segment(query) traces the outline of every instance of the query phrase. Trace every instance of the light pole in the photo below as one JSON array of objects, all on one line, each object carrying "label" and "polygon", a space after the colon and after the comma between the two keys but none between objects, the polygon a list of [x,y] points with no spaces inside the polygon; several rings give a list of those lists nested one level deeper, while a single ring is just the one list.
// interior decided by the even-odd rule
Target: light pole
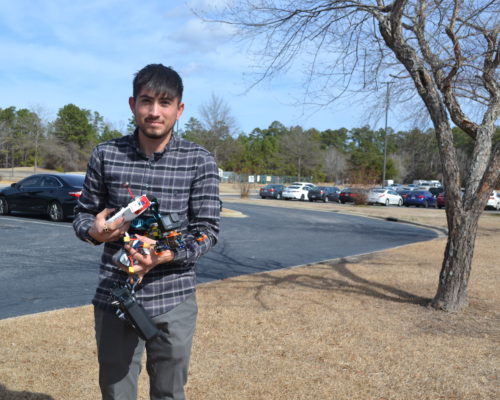
[{"label": "light pole", "polygon": [[385,118],[384,140],[384,152],[383,167],[382,186],[385,186],[386,176],[387,154],[387,137],[388,121],[389,99],[390,82],[386,82],[387,87],[386,90],[386,97]]}]

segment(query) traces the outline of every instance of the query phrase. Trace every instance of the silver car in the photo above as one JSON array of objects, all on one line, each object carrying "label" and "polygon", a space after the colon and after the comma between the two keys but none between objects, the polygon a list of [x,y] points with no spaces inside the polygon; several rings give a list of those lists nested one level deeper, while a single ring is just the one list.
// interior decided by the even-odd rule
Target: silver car
[{"label": "silver car", "polygon": [[369,191],[367,200],[368,204],[381,204],[387,206],[391,205],[391,204],[399,206],[403,206],[403,198],[396,192],[394,190],[382,188],[377,188]]}]

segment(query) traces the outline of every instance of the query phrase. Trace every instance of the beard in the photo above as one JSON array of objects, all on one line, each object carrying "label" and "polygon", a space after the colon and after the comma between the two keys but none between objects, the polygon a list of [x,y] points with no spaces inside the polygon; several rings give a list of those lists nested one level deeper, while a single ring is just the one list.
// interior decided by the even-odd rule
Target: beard
[{"label": "beard", "polygon": [[164,125],[152,126],[148,124],[149,120],[145,122],[137,125],[139,129],[144,136],[150,139],[163,139],[169,136],[173,132],[173,128],[174,124]]}]

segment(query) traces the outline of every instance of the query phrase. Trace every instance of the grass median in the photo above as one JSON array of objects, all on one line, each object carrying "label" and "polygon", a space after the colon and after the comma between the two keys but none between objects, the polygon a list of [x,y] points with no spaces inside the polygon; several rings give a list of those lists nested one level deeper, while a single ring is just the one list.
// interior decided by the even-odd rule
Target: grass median
[{"label": "grass median", "polygon": [[[446,239],[441,238],[368,255],[211,282],[198,286],[199,319],[194,344],[187,392],[189,400],[292,399],[378,400],[387,399],[469,400],[498,398],[499,330],[499,260],[500,217],[486,213],[481,217],[469,288],[470,306],[462,313],[448,314],[425,307],[435,293]],[[0,320],[0,399],[10,400],[29,399],[41,400],[98,399],[97,368],[91,306]],[[345,207],[337,205],[252,200],[261,204],[320,209],[333,212],[348,212],[382,218],[390,217],[444,228],[445,222],[444,211],[387,207]],[[139,399],[148,399],[147,373],[142,373]],[[230,210],[231,199],[223,203]]]}]

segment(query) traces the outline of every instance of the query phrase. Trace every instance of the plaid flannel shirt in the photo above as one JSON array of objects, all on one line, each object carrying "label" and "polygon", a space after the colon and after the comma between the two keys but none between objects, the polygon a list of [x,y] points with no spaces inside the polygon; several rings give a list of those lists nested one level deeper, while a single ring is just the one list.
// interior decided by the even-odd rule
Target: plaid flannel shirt
[{"label": "plaid flannel shirt", "polygon": [[[217,243],[219,229],[219,213],[220,209],[218,168],[212,155],[205,149],[189,141],[173,136],[162,153],[155,153],[149,158],[140,151],[136,133],[100,144],[94,150],[89,161],[82,193],[76,206],[73,226],[77,236],[82,239],[95,220],[95,215],[105,208],[119,208],[127,204],[132,200],[128,191],[123,185],[127,182],[134,195],[153,195],[158,201],[160,214],[178,213],[182,221],[181,230],[190,230],[200,228],[208,235],[208,240],[201,242],[192,241],[188,242],[185,249],[178,249],[172,262],[159,265],[146,274],[140,287],[136,294],[137,299],[152,317],[165,313],[184,301],[195,289],[196,276],[195,271],[195,261]],[[99,282],[93,301],[95,306],[111,311],[116,310],[110,303],[110,290],[127,279],[127,274],[113,264],[112,257],[123,244],[119,242],[109,242],[104,245],[99,274]]]}]

